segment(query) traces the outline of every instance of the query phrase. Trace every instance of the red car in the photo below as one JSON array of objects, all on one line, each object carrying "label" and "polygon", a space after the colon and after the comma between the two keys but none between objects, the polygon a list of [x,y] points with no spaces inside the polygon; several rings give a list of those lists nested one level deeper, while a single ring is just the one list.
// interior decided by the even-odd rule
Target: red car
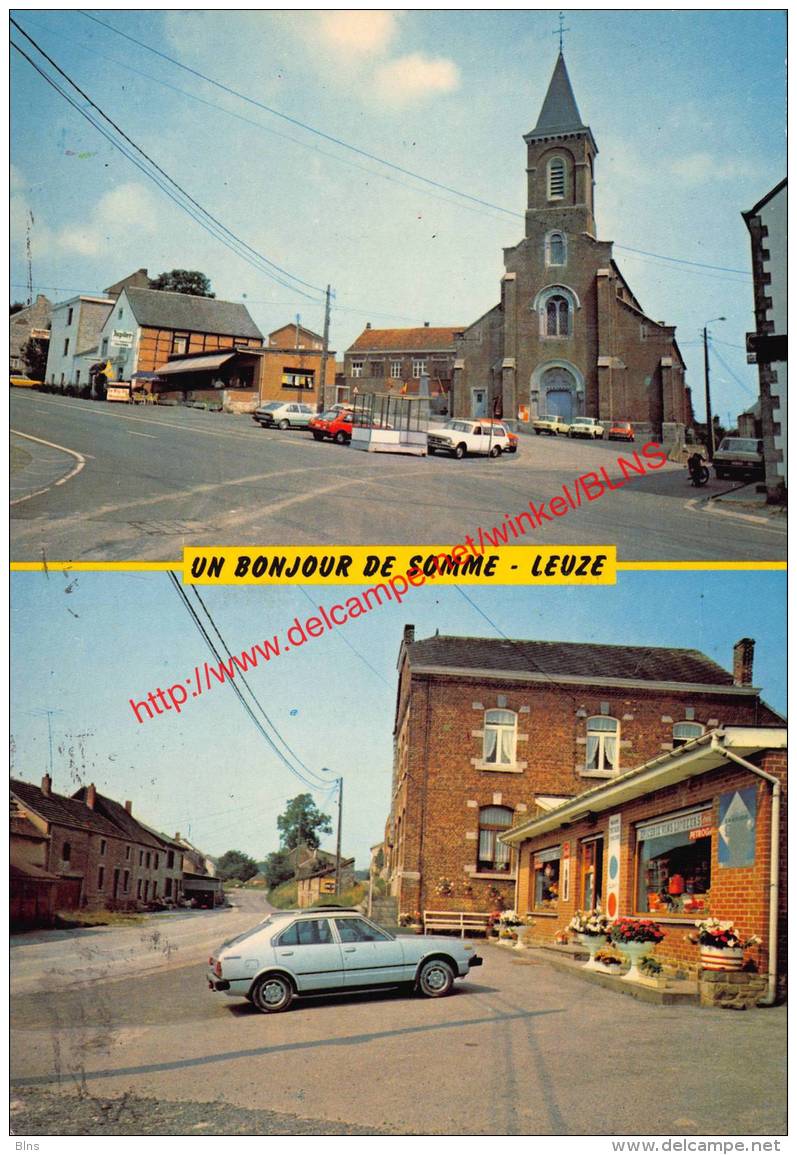
[{"label": "red car", "polygon": [[351,441],[353,412],[349,410],[329,410],[309,420],[308,427],[315,439],[319,441],[329,438],[339,444],[346,444]]},{"label": "red car", "polygon": [[501,426],[509,440],[510,445],[506,452],[513,453],[517,453],[519,444],[519,439],[518,435],[508,428],[502,419],[486,418],[480,418],[482,425],[497,424]]},{"label": "red car", "polygon": [[634,442],[634,430],[631,422],[617,421],[613,421],[609,429],[607,435],[609,440],[625,440],[630,442]]}]

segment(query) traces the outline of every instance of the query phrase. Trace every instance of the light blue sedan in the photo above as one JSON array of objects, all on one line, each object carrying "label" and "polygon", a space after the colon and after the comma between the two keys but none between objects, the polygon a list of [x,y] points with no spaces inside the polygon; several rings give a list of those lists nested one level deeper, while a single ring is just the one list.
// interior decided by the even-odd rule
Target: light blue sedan
[{"label": "light blue sedan", "polygon": [[209,960],[208,987],[234,997],[247,998],[262,1014],[286,1011],[295,998],[333,992],[349,993],[409,986],[424,996],[435,998],[449,994],[456,978],[468,976],[470,969],[483,964],[471,943],[440,936],[394,936],[351,908],[323,907],[312,910],[277,911],[251,930],[225,943]]}]

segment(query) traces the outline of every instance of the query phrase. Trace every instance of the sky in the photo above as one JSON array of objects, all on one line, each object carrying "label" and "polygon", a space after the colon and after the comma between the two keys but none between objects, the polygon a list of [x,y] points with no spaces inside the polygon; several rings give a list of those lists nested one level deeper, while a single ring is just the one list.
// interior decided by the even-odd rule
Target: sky
[{"label": "sky", "polygon": [[[535,124],[556,59],[558,14],[552,10],[213,11],[112,9],[93,13],[117,32],[74,10],[17,12],[14,17],[67,74],[176,181],[241,239],[280,267],[281,285],[210,236],[78,114],[18,53],[12,53],[12,299],[26,297],[25,224],[29,210],[34,218],[31,240],[34,288],[57,300],[105,287],[141,266],[153,274],[176,267],[199,268],[209,276],[218,297],[245,302],[265,333],[296,317],[318,332],[323,325],[322,289],[334,287],[331,345],[340,354],[366,326],[467,325],[498,301],[503,249],[522,239],[525,202],[525,134]],[[648,11],[628,10],[566,12],[565,56],[580,110],[598,141],[596,211],[600,239],[672,259],[663,260],[617,248],[614,256],[649,316],[676,325],[699,418],[703,414],[701,330],[713,318],[712,385],[713,406],[724,422],[757,399],[755,367],[746,365],[744,334],[754,328],[749,236],[740,216],[785,176],[785,14],[781,11]],[[121,37],[120,31],[191,68],[193,73]],[[231,88],[272,111],[213,86],[197,72]]]},{"label": "sky", "polygon": [[[183,708],[138,724],[128,702],[182,680],[211,656],[165,573],[12,573],[12,775],[39,784],[50,763],[47,710],[53,737],[54,791],[67,795],[89,782],[117,801],[132,800],[134,815],[168,834],[179,832],[215,856],[235,847],[259,860],[278,846],[277,818],[289,799],[308,790],[272,753],[228,687],[217,687]],[[389,810],[397,659],[405,624],[413,623],[419,639],[435,633],[603,643],[697,648],[730,670],[733,644],[744,635],[756,639],[754,682],[774,709],[785,711],[785,574],[777,572],[621,573],[616,586],[586,588],[466,587],[464,597],[455,586],[413,590],[402,606],[387,604],[249,673],[249,682],[274,725],[304,765],[324,779],[344,778],[343,852],[367,867],[369,847],[382,839]],[[233,654],[286,629],[320,603],[328,606],[356,591],[356,587],[207,587],[200,591]],[[332,784],[313,795],[323,812],[335,814]],[[321,843],[334,851],[334,834]]]}]

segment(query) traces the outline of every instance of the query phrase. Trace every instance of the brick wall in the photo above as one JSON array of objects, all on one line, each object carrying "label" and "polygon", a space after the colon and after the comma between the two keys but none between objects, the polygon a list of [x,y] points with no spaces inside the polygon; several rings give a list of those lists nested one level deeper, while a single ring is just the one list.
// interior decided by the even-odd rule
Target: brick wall
[{"label": "brick wall", "polygon": [[[697,972],[699,948],[689,941],[688,935],[695,932],[694,922],[702,915],[669,916],[636,911],[636,823],[702,804],[712,813],[710,915],[732,920],[746,936],[754,934],[762,938],[762,946],[750,952],[762,972],[768,969],[769,876],[771,813],[771,789],[767,783],[741,768],[726,766],[617,807],[613,812],[622,815],[619,887],[619,914],[654,918],[664,930],[665,939],[656,949],[656,957],[693,973]],[[581,839],[603,834],[606,849],[609,812],[600,814],[592,821],[584,820],[525,842],[520,851],[518,906],[520,913],[532,912],[535,919],[535,936],[548,941],[565,928],[582,901],[582,864]],[[718,840],[719,794],[752,786],[756,788],[757,812],[754,866],[734,868],[718,866]],[[561,896],[555,915],[533,912],[532,885],[532,863],[535,852],[568,841],[571,858],[570,899],[565,902]],[[781,868],[779,957],[781,974],[786,971],[786,809],[784,796],[781,813]],[[757,760],[762,769],[781,778],[785,795],[786,757],[779,752],[769,752]],[[608,857],[605,848],[602,893],[606,896]]]},{"label": "brick wall", "polygon": [[[401,911],[431,909],[488,911],[496,907],[494,887],[510,907],[514,902],[514,880],[506,876],[471,878],[466,868],[476,866],[480,807],[496,805],[513,808],[518,822],[525,813],[533,813],[535,794],[573,796],[601,781],[582,774],[586,758],[586,718],[601,714],[603,705],[620,723],[620,770],[640,765],[672,748],[672,725],[694,710],[694,720],[709,728],[730,723],[751,725],[758,723],[756,697],[633,690],[613,691],[604,687],[571,687],[552,684],[411,675],[405,662],[400,673],[396,729],[396,757],[389,827],[388,874]],[[518,714],[517,771],[479,769],[483,746],[484,711],[500,706]],[[453,895],[441,896],[434,891],[441,877],[454,883]]]}]

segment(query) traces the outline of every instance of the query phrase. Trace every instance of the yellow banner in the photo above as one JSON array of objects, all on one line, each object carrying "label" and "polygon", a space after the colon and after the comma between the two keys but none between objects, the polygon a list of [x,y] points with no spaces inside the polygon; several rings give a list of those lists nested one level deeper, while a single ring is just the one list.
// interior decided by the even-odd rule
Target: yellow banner
[{"label": "yellow banner", "polygon": [[185,584],[345,584],[384,583],[393,588],[404,583],[402,593],[432,581],[444,584],[541,585],[558,584],[614,584],[616,580],[616,546],[503,546],[483,551],[474,546],[277,546],[185,548],[182,575]]}]

